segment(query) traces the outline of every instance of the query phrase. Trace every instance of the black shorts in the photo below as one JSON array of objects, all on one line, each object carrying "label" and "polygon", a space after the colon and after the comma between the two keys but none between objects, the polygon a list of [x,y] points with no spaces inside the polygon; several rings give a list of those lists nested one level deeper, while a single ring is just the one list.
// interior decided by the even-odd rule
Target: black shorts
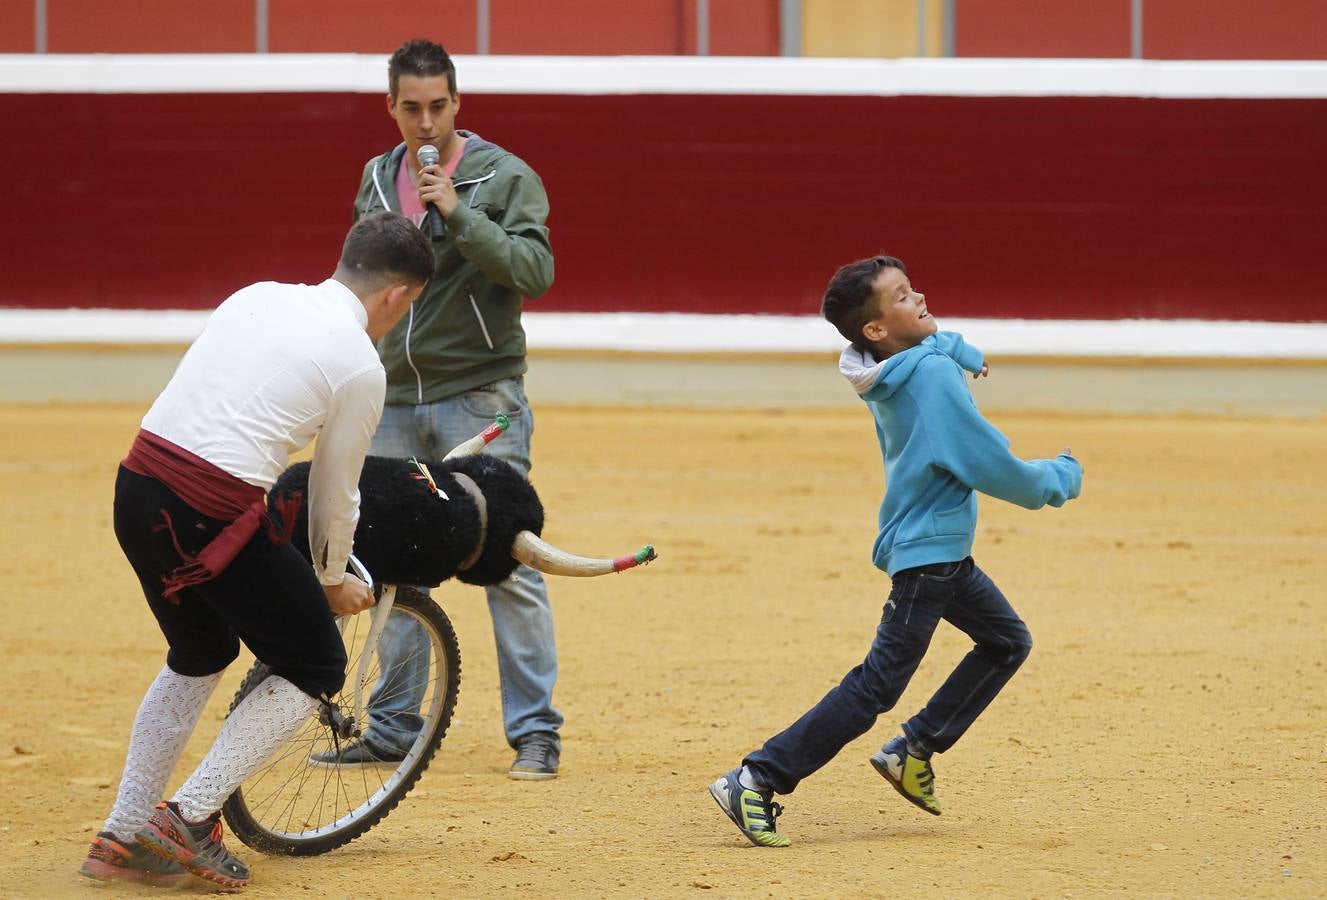
[{"label": "black shorts", "polygon": [[237,658],[241,639],[260,661],[313,697],[336,694],[344,683],[346,662],[344,645],[322,588],[310,565],[291,544],[274,545],[262,527],[217,578],[180,590],[177,605],[163,597],[163,577],[183,563],[161,513],[169,512],[180,547],[193,556],[230,523],[200,514],[158,480],[119,467],[114,501],[114,529],[121,547],[139,579],[148,602],[169,645],[167,666],[185,676],[204,676],[219,672]]}]

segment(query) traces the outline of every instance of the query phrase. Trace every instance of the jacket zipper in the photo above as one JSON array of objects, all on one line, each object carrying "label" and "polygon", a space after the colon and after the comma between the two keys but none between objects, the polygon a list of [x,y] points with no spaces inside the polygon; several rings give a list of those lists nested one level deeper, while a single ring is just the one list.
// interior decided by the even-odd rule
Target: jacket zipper
[{"label": "jacket zipper", "polygon": [[[482,183],[496,176],[496,170],[491,170],[489,173],[481,177],[469,179],[464,181],[453,181],[453,188],[472,185]],[[469,205],[473,206],[473,200]]]},{"label": "jacket zipper", "polygon": [[486,324],[471,290],[467,287],[467,294],[468,298],[480,327],[487,345],[491,351],[495,348],[488,330]]},{"label": "jacket zipper", "polygon": [[[413,315],[414,307],[412,303],[408,310],[407,329],[404,346],[406,361],[415,376],[417,385],[417,404],[423,404],[422,375],[414,364],[411,352],[411,339],[413,328]],[[385,211],[391,211],[391,207],[386,194],[379,179],[378,167],[374,167],[371,173],[378,197]],[[371,207],[365,211],[371,211]]]},{"label": "jacket zipper", "polygon": [[[481,312],[473,295],[471,288],[467,285],[467,295],[487,345],[490,350],[494,350],[494,345]],[[466,185],[483,183],[496,175],[496,171],[492,171],[481,179],[461,183]],[[467,206],[472,208],[480,189],[476,188],[470,192]]]},{"label": "jacket zipper", "polygon": [[[407,330],[404,345],[406,360],[416,380],[417,388],[417,404],[423,404],[423,394],[422,375],[414,364],[411,349],[411,342],[413,331],[413,303],[408,311]],[[467,296],[489,349],[493,351],[494,345],[485,322],[472,292],[467,287]],[[379,181],[377,167],[372,172],[374,185],[385,210],[391,211],[385,192]],[[459,187],[480,184],[496,176],[496,169],[481,177],[453,183],[453,187]],[[467,205],[472,207],[478,191],[472,191]]]},{"label": "jacket zipper", "polygon": [[378,167],[375,166],[371,173],[373,178],[374,186],[385,211],[392,211],[384,190],[379,181],[378,172]]},{"label": "jacket zipper", "polygon": [[411,339],[413,327],[413,305],[412,303],[408,311],[407,331],[404,344],[405,353],[407,362],[415,376],[417,384],[417,404],[423,404],[422,376],[419,371],[414,365],[411,350]]}]

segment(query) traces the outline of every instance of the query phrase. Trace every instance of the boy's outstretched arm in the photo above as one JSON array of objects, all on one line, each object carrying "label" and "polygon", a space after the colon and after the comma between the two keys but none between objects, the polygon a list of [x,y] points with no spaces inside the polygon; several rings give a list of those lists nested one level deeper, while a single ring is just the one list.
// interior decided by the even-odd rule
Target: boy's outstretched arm
[{"label": "boy's outstretched arm", "polygon": [[959,333],[950,331],[938,331],[928,340],[932,341],[935,347],[957,362],[960,366],[971,373],[974,379],[989,375],[989,366],[984,358],[984,354],[976,347],[967,343]]},{"label": "boy's outstretched arm", "polygon": [[929,443],[938,465],[974,490],[1031,509],[1049,505],[1058,507],[1079,495],[1082,477],[1082,465],[1066,450],[1053,459],[1021,460],[1009,451],[1007,439],[979,413],[961,379],[951,370],[921,380],[924,396],[919,397]]}]

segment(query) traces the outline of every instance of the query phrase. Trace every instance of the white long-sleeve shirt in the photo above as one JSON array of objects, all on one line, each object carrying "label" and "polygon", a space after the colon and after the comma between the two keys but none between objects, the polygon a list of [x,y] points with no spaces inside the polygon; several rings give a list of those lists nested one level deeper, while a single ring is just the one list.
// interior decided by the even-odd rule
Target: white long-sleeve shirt
[{"label": "white long-sleeve shirt", "polygon": [[239,479],[268,490],[288,464],[289,456],[319,436],[308,485],[309,540],[316,572],[324,585],[341,583],[359,515],[358,481],[365,455],[382,413],[387,378],[375,348],[366,331],[367,313],[357,296],[339,281],[329,279],[315,286],[262,282],[239,290],[218,307],[141,423],[143,428],[193,453]]}]

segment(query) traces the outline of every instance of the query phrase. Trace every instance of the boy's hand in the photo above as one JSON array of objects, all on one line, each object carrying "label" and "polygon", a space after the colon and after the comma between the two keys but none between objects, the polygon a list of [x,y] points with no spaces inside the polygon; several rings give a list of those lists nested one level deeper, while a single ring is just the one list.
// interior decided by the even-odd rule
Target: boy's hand
[{"label": "boy's hand", "polygon": [[372,591],[366,583],[351,573],[346,573],[340,585],[324,585],[324,591],[330,608],[334,615],[352,615],[374,606],[376,602]]},{"label": "boy's hand", "polygon": [[984,362],[980,372],[973,373],[974,380],[981,377],[989,377],[989,364]]},{"label": "boy's hand", "polygon": [[1071,447],[1067,447],[1062,450],[1062,455],[1072,456],[1072,452]]}]

